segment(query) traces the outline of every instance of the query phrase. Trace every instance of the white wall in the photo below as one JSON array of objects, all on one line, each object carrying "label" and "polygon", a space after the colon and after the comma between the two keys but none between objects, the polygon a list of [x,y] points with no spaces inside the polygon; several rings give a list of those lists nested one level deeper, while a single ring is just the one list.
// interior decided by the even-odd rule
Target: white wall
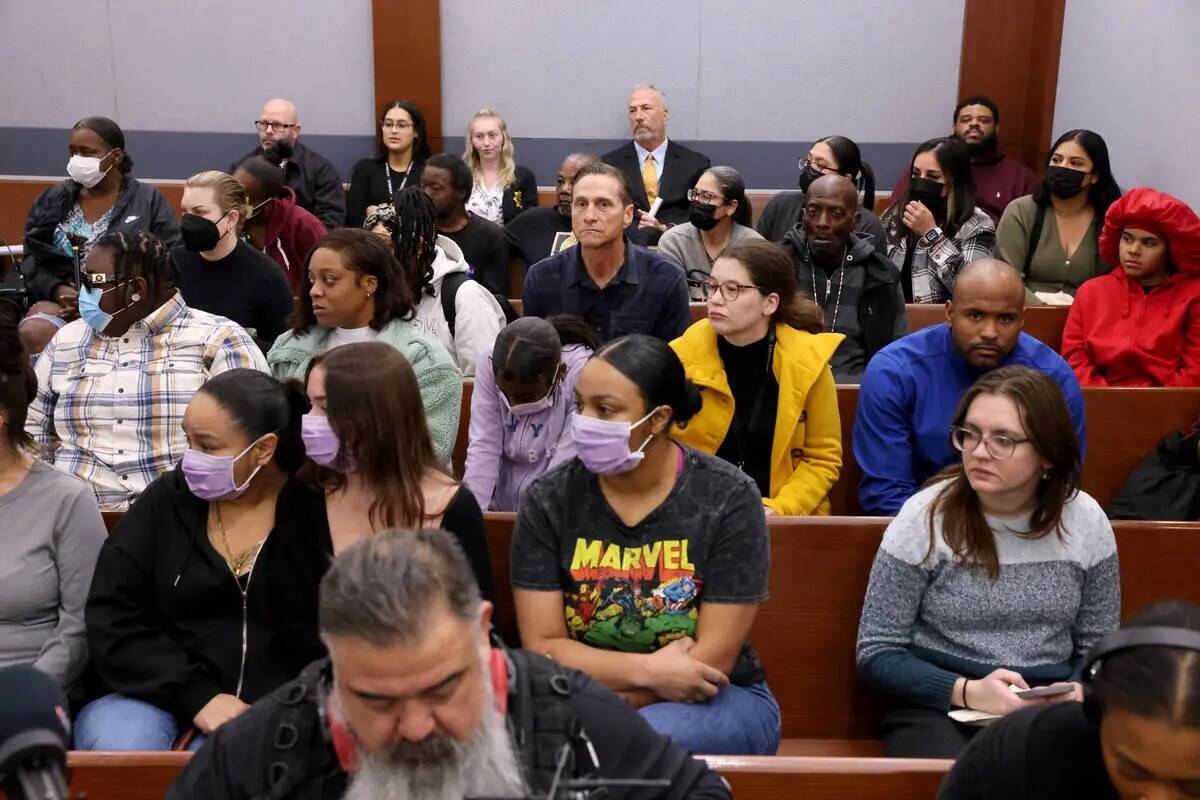
[{"label": "white wall", "polygon": [[1067,0],[1054,123],[1055,135],[1074,128],[1089,128],[1102,135],[1108,144],[1117,181],[1125,189],[1146,185],[1171,193],[1200,210],[1200,158],[1196,146],[1200,139],[1200,3],[1195,0]]}]

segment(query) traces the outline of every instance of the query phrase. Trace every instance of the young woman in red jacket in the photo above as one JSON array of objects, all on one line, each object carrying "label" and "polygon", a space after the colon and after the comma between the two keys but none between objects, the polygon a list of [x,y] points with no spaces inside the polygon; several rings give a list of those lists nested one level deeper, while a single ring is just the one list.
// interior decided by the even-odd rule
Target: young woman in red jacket
[{"label": "young woman in red jacket", "polygon": [[1099,243],[1104,262],[1117,265],[1109,274],[1086,281],[1080,288],[1068,316],[1063,339],[1063,355],[1084,386],[1200,386],[1200,217],[1186,204],[1170,195],[1147,188],[1135,188],[1116,201],[1108,210]]}]

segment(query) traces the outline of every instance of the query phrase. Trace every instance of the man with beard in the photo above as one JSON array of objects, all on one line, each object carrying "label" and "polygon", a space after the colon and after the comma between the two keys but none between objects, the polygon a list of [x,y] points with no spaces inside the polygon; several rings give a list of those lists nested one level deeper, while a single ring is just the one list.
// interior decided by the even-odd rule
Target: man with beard
[{"label": "man with beard", "polygon": [[266,102],[254,124],[261,146],[233,162],[228,171],[231,175],[240,164],[250,157],[265,155],[281,164],[285,177],[285,184],[295,192],[298,205],[312,213],[329,229],[341,227],[346,220],[345,195],[341,178],[335,167],[325,158],[299,142],[301,127],[295,105],[288,100],[276,98]]},{"label": "man with beard", "polygon": [[[503,228],[514,273],[523,273],[527,268],[575,243],[571,235],[571,203],[573,183],[578,170],[600,160],[597,156],[584,153],[572,153],[563,160],[558,171],[556,185],[556,205],[552,207],[538,207],[529,209],[516,217]],[[631,226],[630,232],[636,232],[636,226]]]},{"label": "man with beard", "polygon": [[475,280],[491,291],[505,297],[510,296],[509,290],[504,235],[499,226],[466,210],[466,203],[471,194],[473,179],[469,167],[462,159],[452,154],[442,153],[430,157],[425,163],[421,178],[420,187],[433,203],[437,217],[437,232],[458,244]]},{"label": "man with beard", "polygon": [[[1038,176],[1026,165],[1006,153],[999,141],[1000,112],[995,102],[986,96],[971,96],[960,101],[955,109],[952,126],[952,135],[965,143],[971,156],[972,173],[976,188],[976,204],[992,218],[993,222],[998,222],[1006,206],[1014,199],[1034,192],[1039,184]],[[892,198],[903,196],[910,175],[903,173],[892,191]]]},{"label": "man with beard", "polygon": [[782,245],[792,258],[801,291],[810,296],[823,308],[825,331],[845,334],[845,338],[836,350],[830,363],[837,383],[858,383],[872,356],[895,339],[909,332],[898,268],[877,249],[872,239],[854,232],[860,218],[857,189],[846,175],[822,175],[813,181],[807,192],[800,222],[785,235]]},{"label": "man with beard", "polygon": [[[358,800],[546,797],[552,785],[564,792],[607,784],[607,797],[731,798],[722,778],[650,728],[634,709],[585,675],[530,653],[491,648],[488,640],[492,606],[481,598],[466,558],[451,534],[438,530],[383,532],[359,542],[338,557],[322,581],[318,624],[331,658],[311,665],[299,677],[218,730],[188,764],[168,793],[168,800],[201,800],[270,797],[279,800]],[[618,780],[659,780],[653,789],[621,786]]]},{"label": "man with beard", "polygon": [[863,474],[859,487],[859,501],[866,514],[891,516],[934,475],[962,457],[950,444],[949,429],[961,396],[985,372],[1008,365],[1023,365],[1047,373],[1062,389],[1083,449],[1086,445],[1083,398],[1075,374],[1058,353],[1022,331],[1025,293],[1021,274],[1005,262],[988,258],[968,263],[956,277],[952,299],[946,303],[947,324],[924,328],[884,348],[871,362],[862,379],[852,441],[854,456]]}]

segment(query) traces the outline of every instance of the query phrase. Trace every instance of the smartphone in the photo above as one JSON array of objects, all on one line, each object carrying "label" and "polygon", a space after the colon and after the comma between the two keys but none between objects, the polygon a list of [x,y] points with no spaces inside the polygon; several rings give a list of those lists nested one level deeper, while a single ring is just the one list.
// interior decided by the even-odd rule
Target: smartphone
[{"label": "smartphone", "polygon": [[1058,685],[1038,687],[1027,690],[1019,691],[1015,692],[1016,697],[1023,699],[1029,699],[1050,697],[1073,693],[1075,688],[1073,684]]}]

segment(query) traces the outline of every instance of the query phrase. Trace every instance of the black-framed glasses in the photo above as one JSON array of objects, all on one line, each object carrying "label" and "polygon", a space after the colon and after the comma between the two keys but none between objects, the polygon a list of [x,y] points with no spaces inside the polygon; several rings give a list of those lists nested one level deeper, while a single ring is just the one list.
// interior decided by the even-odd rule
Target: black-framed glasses
[{"label": "black-framed glasses", "polygon": [[714,293],[719,292],[726,302],[735,302],[743,290],[754,290],[763,291],[761,287],[749,284],[744,284],[733,281],[727,281],[719,283],[710,278],[698,282],[705,300],[709,299]]},{"label": "black-framed glasses", "polygon": [[798,157],[798,167],[801,172],[807,171],[810,167],[823,174],[840,174],[835,168],[822,165],[814,161],[806,155]]},{"label": "black-framed glasses", "polygon": [[687,199],[692,202],[698,201],[702,203],[718,206],[723,205],[726,201],[725,197],[702,190],[697,190],[693,188],[687,191]]},{"label": "black-framed glasses", "polygon": [[994,458],[1003,460],[1012,457],[1018,444],[1030,442],[1029,438],[1016,438],[1004,435],[983,435],[978,431],[961,426],[951,427],[951,440],[953,445],[958,451],[966,453],[974,451],[982,440],[988,453]]},{"label": "black-framed glasses", "polygon": [[298,125],[294,124],[270,121],[260,119],[253,122],[258,131],[276,130],[277,131],[286,132]]}]

